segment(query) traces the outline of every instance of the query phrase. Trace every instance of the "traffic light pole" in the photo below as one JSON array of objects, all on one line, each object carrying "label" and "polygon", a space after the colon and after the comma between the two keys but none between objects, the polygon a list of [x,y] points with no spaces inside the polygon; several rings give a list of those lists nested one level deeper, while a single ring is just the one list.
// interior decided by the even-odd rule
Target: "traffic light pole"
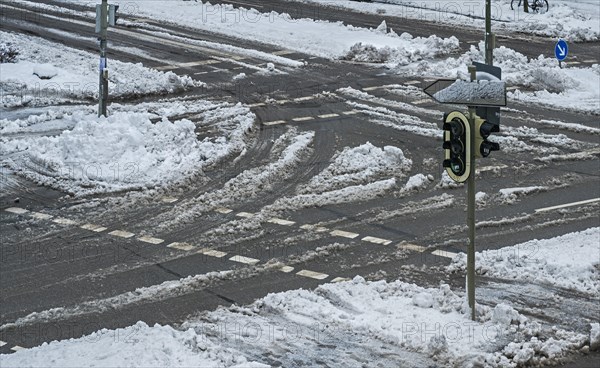
[{"label": "traffic light pole", "polygon": [[486,25],[485,36],[485,63],[488,65],[493,65],[493,50],[495,46],[495,35],[491,31],[491,0],[486,0],[485,12],[486,14],[485,27]]},{"label": "traffic light pole", "polygon": [[[474,322],[476,317],[475,308],[475,187],[476,163],[475,147],[476,125],[475,121],[476,117],[476,111],[475,107],[469,106],[469,116],[470,142],[470,158],[471,170],[467,182],[468,187],[467,192],[467,219],[469,234],[469,243],[467,255],[467,285],[468,303],[471,310],[471,318]],[[476,80],[476,66],[469,66],[469,70],[471,81]]]},{"label": "traffic light pole", "polygon": [[100,11],[100,35],[99,39],[100,43],[100,56],[99,79],[99,99],[98,116],[107,116],[108,86],[108,78],[105,72],[107,68],[106,53],[107,44],[108,12],[108,0],[102,0]]}]

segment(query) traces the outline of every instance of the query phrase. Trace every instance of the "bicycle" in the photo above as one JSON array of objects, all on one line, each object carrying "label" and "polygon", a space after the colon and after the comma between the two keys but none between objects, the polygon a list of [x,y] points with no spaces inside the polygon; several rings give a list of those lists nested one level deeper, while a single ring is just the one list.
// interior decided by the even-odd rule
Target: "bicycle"
[{"label": "bicycle", "polygon": [[[535,13],[545,13],[547,12],[549,8],[549,4],[547,0],[529,0],[529,8]],[[518,2],[517,9],[519,9],[522,5],[523,0],[518,0]],[[512,0],[511,3],[511,10],[515,10],[514,8],[514,4],[517,0]]]}]

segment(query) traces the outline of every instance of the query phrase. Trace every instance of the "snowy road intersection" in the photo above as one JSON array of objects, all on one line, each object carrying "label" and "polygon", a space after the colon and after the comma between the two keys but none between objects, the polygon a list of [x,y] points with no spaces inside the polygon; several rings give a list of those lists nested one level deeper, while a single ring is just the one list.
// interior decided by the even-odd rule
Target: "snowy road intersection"
[{"label": "snowy road intersection", "polygon": [[[600,153],[599,94],[598,43],[590,30],[591,43],[573,44],[571,66],[560,70],[554,60],[538,56],[553,42],[541,35],[503,39],[495,55],[509,86],[510,105],[502,111],[501,151],[477,163],[477,250],[481,253],[478,286],[480,324],[471,328],[464,310],[465,190],[442,174],[440,127],[443,113],[460,107],[437,105],[420,91],[435,78],[465,76],[467,63],[483,58],[476,42],[482,36],[467,29],[391,17],[384,22],[372,12],[346,12],[302,4],[327,21],[346,16],[354,27],[308,19],[296,20],[268,10],[283,6],[280,2],[256,3],[254,11],[173,0],[167,15],[159,2],[130,1],[121,24],[110,32],[111,104],[109,119],[95,118],[96,49],[91,8],[68,1],[2,3],[2,39],[20,50],[21,60],[1,66],[2,111],[0,149],[2,168],[0,349],[2,366],[80,365],[67,357],[83,350],[97,366],[143,365],[148,366],[361,366],[375,361],[383,366],[543,365],[575,359],[578,367],[594,361],[598,353],[588,355],[600,314],[598,284],[600,187],[597,180]],[[221,22],[223,11],[264,21]],[[83,337],[37,348],[41,343]]]}]

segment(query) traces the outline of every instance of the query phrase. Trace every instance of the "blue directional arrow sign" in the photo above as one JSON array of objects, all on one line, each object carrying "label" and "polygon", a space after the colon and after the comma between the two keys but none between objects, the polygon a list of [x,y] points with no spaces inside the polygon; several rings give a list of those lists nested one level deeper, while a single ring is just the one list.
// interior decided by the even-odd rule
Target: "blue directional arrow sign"
[{"label": "blue directional arrow sign", "polygon": [[556,43],[555,48],[555,55],[558,60],[558,61],[562,61],[566,59],[568,54],[568,46],[567,42],[562,39],[561,39]]}]

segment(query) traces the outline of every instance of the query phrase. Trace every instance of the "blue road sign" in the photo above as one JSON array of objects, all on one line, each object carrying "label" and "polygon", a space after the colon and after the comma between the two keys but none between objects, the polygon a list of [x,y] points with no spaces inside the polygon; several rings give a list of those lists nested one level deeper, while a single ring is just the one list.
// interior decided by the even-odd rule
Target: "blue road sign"
[{"label": "blue road sign", "polygon": [[556,58],[560,61],[562,61],[567,58],[568,52],[568,46],[567,42],[561,39],[559,39],[555,46],[555,54]]}]

